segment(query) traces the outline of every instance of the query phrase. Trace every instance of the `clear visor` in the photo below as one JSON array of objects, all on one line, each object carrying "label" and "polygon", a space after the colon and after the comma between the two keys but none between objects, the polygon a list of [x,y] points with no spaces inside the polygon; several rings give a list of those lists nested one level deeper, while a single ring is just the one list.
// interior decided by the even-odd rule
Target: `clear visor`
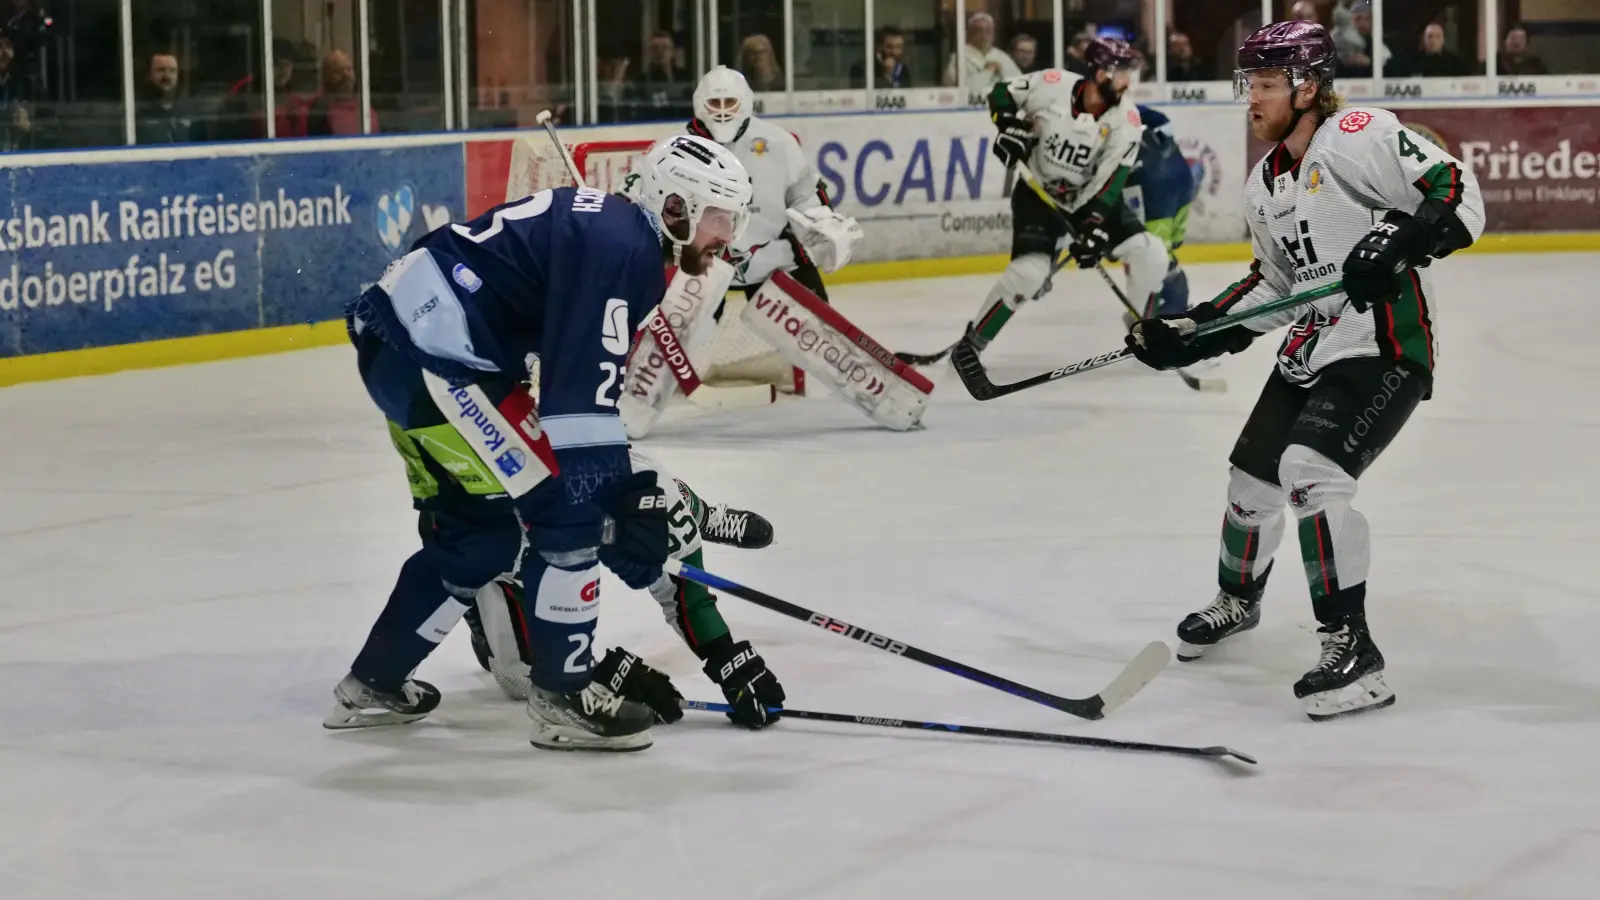
[{"label": "clear visor", "polygon": [[732,246],[741,237],[749,221],[748,208],[737,212],[723,207],[707,207],[703,211],[695,229],[694,241],[702,246],[718,243]]},{"label": "clear visor", "polygon": [[742,105],[739,99],[735,97],[718,97],[705,100],[706,112],[711,121],[721,124],[725,124],[737,121],[741,116]]},{"label": "clear visor", "polygon": [[1268,69],[1234,70],[1234,102],[1257,102],[1287,99],[1294,89],[1304,81],[1304,74],[1274,68]]}]

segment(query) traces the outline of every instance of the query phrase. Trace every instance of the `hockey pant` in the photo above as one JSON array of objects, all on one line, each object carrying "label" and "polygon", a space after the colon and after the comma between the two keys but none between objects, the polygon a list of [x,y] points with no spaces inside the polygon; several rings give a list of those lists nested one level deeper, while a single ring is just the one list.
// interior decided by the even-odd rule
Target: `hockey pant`
[{"label": "hockey pant", "polygon": [[1230,455],[1230,478],[1219,552],[1219,584],[1223,591],[1242,597],[1258,593],[1286,527],[1285,506],[1295,515],[1304,570],[1318,620],[1324,623],[1363,614],[1370,553],[1368,520],[1352,506],[1359,477],[1394,439],[1431,386],[1431,375],[1411,365],[1371,357],[1334,362],[1309,387],[1292,384],[1275,371],[1265,386]]},{"label": "hockey pant", "polygon": [[[483,460],[444,415],[423,383],[421,368],[369,332],[355,337],[361,376],[373,400],[387,418],[391,440],[404,462],[414,505],[421,513],[422,547],[405,562],[386,606],[350,670],[360,681],[380,691],[394,691],[449,633],[482,590],[493,590],[496,577],[518,569],[527,589],[524,602],[525,639],[535,663],[531,678],[540,687],[563,692],[579,689],[589,681],[592,637],[599,613],[599,566],[592,546],[561,553],[523,553],[524,529],[494,466]],[[516,386],[508,380],[504,385],[489,380],[480,384],[492,403]],[[581,514],[563,509],[552,513],[558,519]]]},{"label": "hockey pant", "polygon": [[[978,348],[986,347],[1003,328],[1021,304],[1033,298],[1045,282],[1058,255],[1071,243],[1062,213],[1049,206],[1032,191],[1019,189],[1012,194],[1013,234],[1011,261],[993,287],[972,323]],[[1111,225],[1112,259],[1127,266],[1127,296],[1136,308],[1143,310],[1153,296],[1160,291],[1168,269],[1168,253],[1160,241],[1146,230],[1126,204],[1117,206],[1116,216]]]}]

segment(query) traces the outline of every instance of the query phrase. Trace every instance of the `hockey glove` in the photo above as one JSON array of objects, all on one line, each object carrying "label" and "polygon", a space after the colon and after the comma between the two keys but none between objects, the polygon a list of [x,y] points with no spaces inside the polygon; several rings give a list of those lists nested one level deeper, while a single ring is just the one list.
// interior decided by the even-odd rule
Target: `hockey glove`
[{"label": "hockey glove", "polygon": [[1071,218],[1075,238],[1068,252],[1080,268],[1095,268],[1111,248],[1111,237],[1109,229],[1109,209],[1100,201],[1091,201],[1076,212]]},{"label": "hockey glove", "polygon": [[682,718],[682,696],[665,674],[649,666],[636,655],[616,646],[594,668],[592,677],[626,700],[642,703],[651,709],[658,723],[671,724]]},{"label": "hockey glove", "polygon": [[1143,320],[1135,324],[1124,342],[1138,360],[1154,369],[1165,370],[1185,367],[1225,353],[1236,353],[1248,347],[1258,333],[1242,326],[1226,329],[1204,336],[1194,337],[1194,331],[1199,325],[1219,319],[1223,314],[1211,303],[1201,303],[1181,315]]},{"label": "hockey glove", "polygon": [[1013,113],[1003,112],[995,115],[994,119],[998,132],[994,140],[993,151],[1003,164],[1009,168],[1019,162],[1026,163],[1036,144],[1036,138],[1030,123]]},{"label": "hockey glove", "polygon": [[595,494],[592,501],[610,518],[605,527],[605,537],[597,552],[600,562],[615,573],[629,588],[646,590],[662,576],[664,564],[669,554],[668,527],[668,500],[658,485],[655,471],[644,470],[608,485]]},{"label": "hockey glove", "polygon": [[732,710],[726,714],[735,724],[752,729],[761,729],[776,721],[781,714],[774,708],[782,706],[786,699],[783,688],[748,641],[733,643],[731,637],[724,635],[707,646],[705,675],[719,685]]},{"label": "hockey glove", "polygon": [[1361,239],[1348,256],[1343,267],[1342,280],[1350,305],[1363,314],[1376,305],[1393,303],[1397,300],[1405,280],[1404,273],[1414,266],[1427,263],[1432,236],[1430,227],[1417,217],[1393,209]]}]

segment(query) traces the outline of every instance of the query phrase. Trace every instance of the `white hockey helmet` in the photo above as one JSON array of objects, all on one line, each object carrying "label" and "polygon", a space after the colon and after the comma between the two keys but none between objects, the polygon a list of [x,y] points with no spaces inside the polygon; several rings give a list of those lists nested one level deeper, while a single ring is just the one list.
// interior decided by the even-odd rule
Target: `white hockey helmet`
[{"label": "white hockey helmet", "polygon": [[[730,244],[735,243],[742,234],[750,218],[749,207],[754,194],[751,179],[737,157],[717,143],[694,135],[677,135],[659,141],[649,150],[639,166],[638,202],[670,240],[679,245],[691,244],[702,227],[709,229],[714,237]],[[668,214],[688,220],[688,233],[680,237],[667,227],[664,216]]]},{"label": "white hockey helmet", "polygon": [[712,139],[721,144],[727,144],[736,140],[750,119],[754,108],[753,93],[744,75],[724,65],[718,65],[706,73],[699,82],[693,96],[694,117],[707,131]]}]

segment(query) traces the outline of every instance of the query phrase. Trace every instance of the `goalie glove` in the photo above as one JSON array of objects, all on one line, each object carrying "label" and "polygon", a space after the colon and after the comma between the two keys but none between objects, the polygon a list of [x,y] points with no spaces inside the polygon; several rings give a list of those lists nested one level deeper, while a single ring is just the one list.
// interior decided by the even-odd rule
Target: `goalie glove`
[{"label": "goalie glove", "polygon": [[849,262],[855,245],[865,236],[856,218],[841,215],[825,205],[804,210],[790,209],[786,212],[791,224],[791,231],[805,256],[824,273],[835,272]]}]

